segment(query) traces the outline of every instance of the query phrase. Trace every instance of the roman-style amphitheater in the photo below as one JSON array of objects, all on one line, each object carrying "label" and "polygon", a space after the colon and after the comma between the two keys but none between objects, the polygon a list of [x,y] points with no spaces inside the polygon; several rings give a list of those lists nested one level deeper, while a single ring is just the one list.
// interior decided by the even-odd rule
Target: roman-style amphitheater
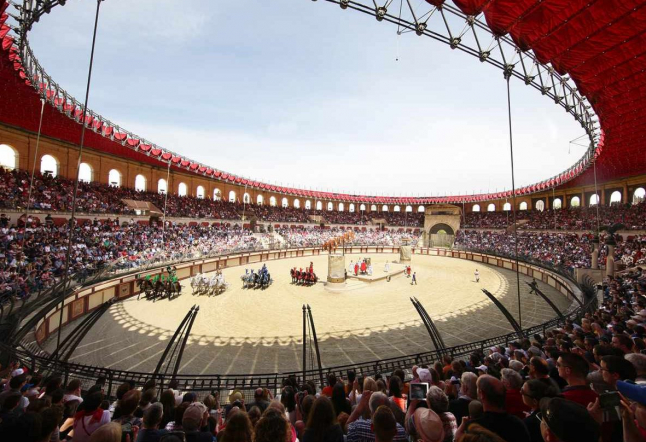
[{"label": "roman-style amphitheater", "polygon": [[[252,176],[254,169],[228,170],[167,148],[119,125],[119,115],[102,116],[101,109],[89,109],[88,96],[109,93],[99,81],[90,82],[101,13],[115,6],[111,0],[97,2],[85,97],[74,97],[65,88],[65,78],[51,78],[57,67],[41,63],[29,40],[31,29],[42,28],[71,8],[62,0],[0,1],[0,377],[7,390],[22,392],[15,401],[29,416],[51,406],[53,390],[64,389],[62,404],[97,394],[120,407],[128,389],[148,394],[151,403],[172,388],[180,408],[181,393],[194,393],[213,413],[241,398],[254,402],[254,390],[263,388],[266,395],[293,395],[299,391],[324,396],[342,382],[349,407],[360,407],[354,376],[384,382],[381,390],[400,399],[398,383],[408,391],[410,381],[443,387],[442,394],[452,401],[469,395],[452,387],[466,373],[493,375],[507,391],[518,389],[518,407],[524,407],[520,387],[537,378],[538,364],[566,396],[571,376],[561,368],[574,357],[582,359],[589,369],[584,375],[614,370],[610,356],[636,368],[621,370],[620,380],[644,380],[646,363],[646,170],[644,115],[644,2],[427,0],[414,7],[411,2],[329,0],[311,5],[313,14],[331,7],[355,16],[357,27],[370,18],[442,49],[471,55],[468,69],[497,70],[506,84],[513,188],[483,192],[470,189],[469,174],[476,171],[459,171],[468,190],[442,195],[416,187],[407,197],[306,189],[308,183],[286,187]],[[583,129],[583,153],[568,168],[529,185],[513,174],[512,84],[526,84],[536,100],[550,101]],[[607,386],[646,409],[622,384]],[[100,408],[76,404],[82,420]],[[0,440],[16,429],[0,420]],[[340,418],[341,428],[349,440],[353,425]],[[40,408],[19,401],[51,399]],[[290,423],[301,441],[308,431]],[[505,412],[524,417],[508,401]],[[219,396],[218,405],[209,406],[208,394]],[[526,416],[539,411],[526,401]],[[211,429],[214,436],[225,422],[215,422]],[[281,400],[288,413],[294,410],[288,399]],[[78,435],[74,414],[66,415]],[[594,428],[582,421],[571,425]]]}]

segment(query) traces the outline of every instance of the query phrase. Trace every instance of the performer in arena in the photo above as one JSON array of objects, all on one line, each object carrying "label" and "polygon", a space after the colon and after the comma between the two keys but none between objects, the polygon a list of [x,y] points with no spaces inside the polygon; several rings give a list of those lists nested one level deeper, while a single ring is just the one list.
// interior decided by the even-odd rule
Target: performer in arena
[{"label": "performer in arena", "polygon": [[384,272],[389,273],[390,271],[390,264],[387,260],[384,267]]},{"label": "performer in arena", "polygon": [[476,269],[474,273],[475,279],[476,282],[479,283],[480,275],[478,269]]},{"label": "performer in arena", "polygon": [[361,266],[361,272],[362,274],[366,274],[367,270],[367,266],[365,261],[362,261]]},{"label": "performer in arena", "polygon": [[355,262],[354,271],[354,275],[357,276],[359,271],[359,266],[358,261],[356,264]]},{"label": "performer in arena", "polygon": [[413,272],[412,276],[411,285],[417,285],[417,283],[416,272]]},{"label": "performer in arena", "polygon": [[313,274],[313,262],[310,262],[309,271],[310,274]]}]

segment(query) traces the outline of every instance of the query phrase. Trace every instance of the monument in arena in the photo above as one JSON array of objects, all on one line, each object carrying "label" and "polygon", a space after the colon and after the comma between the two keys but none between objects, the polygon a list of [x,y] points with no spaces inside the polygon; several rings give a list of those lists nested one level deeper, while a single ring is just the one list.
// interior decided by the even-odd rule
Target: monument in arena
[{"label": "monument in arena", "polygon": [[452,247],[455,239],[455,235],[460,228],[461,210],[458,206],[447,204],[438,204],[426,207],[423,236],[423,243],[425,247]]},{"label": "monument in arena", "polygon": [[345,282],[345,273],[346,269],[345,262],[345,256],[341,254],[333,254],[331,253],[328,257],[328,272],[327,281],[331,283],[341,283]]},{"label": "monument in arena", "polygon": [[410,244],[407,243],[409,242],[404,242],[400,247],[400,257],[399,262],[403,264],[407,264],[411,262],[412,252],[412,248]]}]

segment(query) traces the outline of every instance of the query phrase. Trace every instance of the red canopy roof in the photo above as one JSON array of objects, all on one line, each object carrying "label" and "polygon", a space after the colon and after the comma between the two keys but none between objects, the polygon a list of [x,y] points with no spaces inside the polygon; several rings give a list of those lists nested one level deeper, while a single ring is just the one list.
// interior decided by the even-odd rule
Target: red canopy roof
[{"label": "red canopy roof", "polygon": [[[497,35],[509,35],[520,48],[533,51],[541,62],[551,64],[558,73],[569,75],[597,113],[602,131],[597,162],[597,178],[602,181],[646,173],[646,158],[641,147],[644,140],[646,79],[646,0],[452,0],[465,14],[476,15],[482,12],[489,28]],[[0,36],[2,51],[0,55],[0,96],[4,97],[0,110],[0,121],[34,132],[38,129],[40,102],[26,75],[9,29],[5,24],[7,1],[0,0]],[[161,159],[168,161],[167,153],[123,132],[117,132],[89,114],[84,122],[97,132],[86,133],[86,146],[112,154],[159,166],[164,164]],[[80,121],[82,110],[52,92],[38,79],[33,80],[54,107],[46,107],[42,134],[73,143],[79,142],[80,125],[58,112],[58,108]],[[410,204],[442,201],[481,200],[511,196],[511,191],[493,194],[439,198],[397,198],[352,196],[279,187],[248,180],[252,186],[317,198],[386,203],[401,202]],[[517,191],[526,194],[530,189],[541,190],[560,184],[568,187],[592,182],[592,169],[585,170],[582,165],[554,177]],[[200,174],[212,170],[184,158],[174,156],[172,162]],[[247,181],[233,175],[214,170],[213,176],[242,183]],[[430,4],[440,6],[445,0],[425,0]],[[582,172],[580,176],[566,183],[562,183]],[[111,138],[102,138],[102,133]]]}]

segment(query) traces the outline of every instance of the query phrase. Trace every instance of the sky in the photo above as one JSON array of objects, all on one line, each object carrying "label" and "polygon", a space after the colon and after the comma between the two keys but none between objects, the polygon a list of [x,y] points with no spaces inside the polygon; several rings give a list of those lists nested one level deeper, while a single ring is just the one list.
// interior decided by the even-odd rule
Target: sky
[{"label": "sky", "polygon": [[[101,6],[89,107],[117,124],[157,144],[215,168],[257,180],[289,186],[354,194],[423,196],[489,192],[512,188],[505,83],[501,71],[442,43],[410,33],[398,36],[396,26],[324,1],[292,0],[179,1],[175,0],[105,0]],[[568,142],[584,134],[579,124],[553,101],[517,80],[511,82],[511,93],[516,187],[533,183],[564,171],[581,157],[586,148]],[[80,101],[84,98],[96,1],[72,0],[41,18],[30,33],[30,43],[39,61],[53,78]]]}]

